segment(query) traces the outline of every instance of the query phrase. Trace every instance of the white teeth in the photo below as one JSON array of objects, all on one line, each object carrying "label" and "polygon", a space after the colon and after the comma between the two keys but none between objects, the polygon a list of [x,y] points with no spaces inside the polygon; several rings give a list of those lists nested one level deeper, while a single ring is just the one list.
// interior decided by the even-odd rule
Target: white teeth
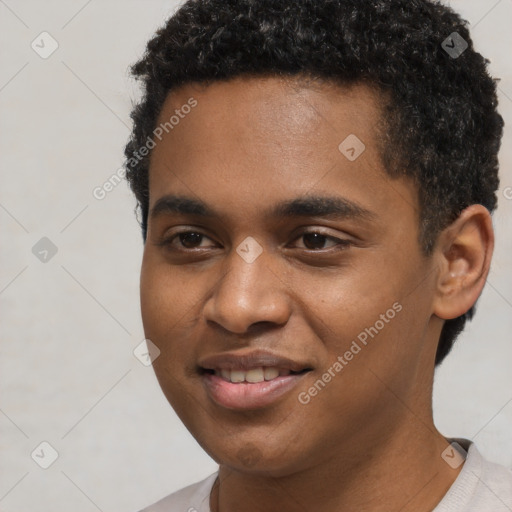
[{"label": "white teeth", "polygon": [[279,376],[279,369],[278,369],[274,367],[265,367],[264,370],[264,378],[266,381],[271,380]]},{"label": "white teeth", "polygon": [[250,383],[254,383],[263,382],[264,380],[264,372],[262,367],[258,367],[260,368],[255,368],[250,370],[246,372],[245,379],[246,381]]},{"label": "white teeth", "polygon": [[286,376],[291,374],[290,370],[286,369],[280,369],[276,367],[257,367],[246,371],[242,370],[235,370],[225,369],[215,370],[215,374],[222,377],[225,380],[235,383],[247,382],[250,383],[258,383],[272,380],[280,376]]},{"label": "white teeth", "polygon": [[231,382],[235,383],[239,383],[244,381],[245,380],[246,372],[237,370],[231,370],[231,374],[230,378]]}]

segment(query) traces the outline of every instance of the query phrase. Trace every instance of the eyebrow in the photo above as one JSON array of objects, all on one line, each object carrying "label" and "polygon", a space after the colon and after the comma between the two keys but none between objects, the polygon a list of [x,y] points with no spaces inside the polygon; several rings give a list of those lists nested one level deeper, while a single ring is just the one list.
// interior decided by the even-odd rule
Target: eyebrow
[{"label": "eyebrow", "polygon": [[[309,217],[321,217],[339,219],[345,219],[349,218],[367,220],[375,219],[376,214],[352,201],[342,197],[332,196],[321,196],[312,195],[280,202],[265,213],[265,217],[276,218]],[[180,214],[185,215],[193,215],[203,217],[217,218],[222,217],[216,210],[200,200],[184,196],[174,195],[166,195],[157,200],[150,213],[152,219],[162,215]]]}]

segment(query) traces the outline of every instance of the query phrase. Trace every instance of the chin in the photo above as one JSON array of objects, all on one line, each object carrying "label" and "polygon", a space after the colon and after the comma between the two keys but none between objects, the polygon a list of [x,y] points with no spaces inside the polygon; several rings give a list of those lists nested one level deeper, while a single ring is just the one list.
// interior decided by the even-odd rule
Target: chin
[{"label": "chin", "polygon": [[[283,453],[282,449],[277,450],[274,446],[269,445],[267,440],[263,440],[258,443],[247,440],[239,439],[235,442],[228,440],[226,445],[218,443],[214,446],[212,441],[204,443],[200,442],[201,446],[215,462],[234,471],[254,475],[277,478],[288,476],[304,469],[308,466],[306,452],[302,444],[300,453],[291,452]],[[279,443],[282,447],[284,443]]]}]

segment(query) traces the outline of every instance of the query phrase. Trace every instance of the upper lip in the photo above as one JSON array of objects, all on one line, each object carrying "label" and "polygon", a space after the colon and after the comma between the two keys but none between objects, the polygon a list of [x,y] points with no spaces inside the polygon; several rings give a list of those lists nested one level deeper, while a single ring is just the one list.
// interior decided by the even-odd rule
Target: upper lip
[{"label": "upper lip", "polygon": [[283,369],[289,369],[290,371],[299,372],[307,369],[311,369],[311,365],[303,362],[295,361],[283,356],[264,350],[257,350],[249,352],[241,353],[228,352],[214,355],[201,359],[198,364],[202,369],[213,370],[220,369],[248,371],[253,368],[262,367],[275,367]]}]

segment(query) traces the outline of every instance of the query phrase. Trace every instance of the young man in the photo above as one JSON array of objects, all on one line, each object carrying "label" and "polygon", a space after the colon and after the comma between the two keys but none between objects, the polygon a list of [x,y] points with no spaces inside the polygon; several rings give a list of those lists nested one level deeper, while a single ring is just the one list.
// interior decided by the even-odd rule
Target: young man
[{"label": "young man", "polygon": [[141,277],[141,304],[145,334],[157,356],[153,365],[164,394],[189,431],[219,466],[219,472],[150,506],[147,511],[273,512],[290,511],[447,512],[512,510],[512,477],[510,471],[484,460],[471,441],[446,439],[437,431],[432,418],[433,374],[473,311],[488,274],[494,243],[490,213],[496,208],[497,158],[503,122],[496,110],[496,88],[461,19],[449,8],[428,0],[204,0],[186,2],[148,44],[146,55],[132,70],[145,83],[145,96],[133,111],[134,131],[126,149],[128,179],[138,201],[145,245]]}]

